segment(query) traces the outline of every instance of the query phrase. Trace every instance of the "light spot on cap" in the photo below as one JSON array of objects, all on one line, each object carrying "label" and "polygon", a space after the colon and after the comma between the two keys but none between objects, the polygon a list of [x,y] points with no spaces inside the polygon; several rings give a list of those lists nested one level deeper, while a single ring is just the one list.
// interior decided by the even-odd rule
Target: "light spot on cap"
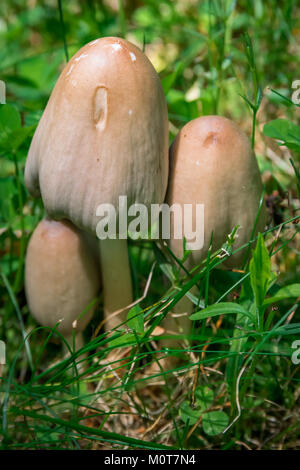
[{"label": "light spot on cap", "polygon": [[132,114],[132,109],[129,109],[128,113],[130,117]]},{"label": "light spot on cap", "polygon": [[200,166],[200,163],[198,159],[196,162],[197,167],[198,166]]},{"label": "light spot on cap", "polygon": [[92,46],[96,44],[99,40],[100,39],[97,39],[89,43],[89,46]]},{"label": "light spot on cap", "polygon": [[88,54],[82,53],[80,56],[74,59],[77,63],[78,62],[83,58],[88,57]]},{"label": "light spot on cap", "polygon": [[122,48],[121,44],[117,43],[113,43],[112,45],[111,43],[111,46],[115,52],[116,51],[121,50]]},{"label": "light spot on cap", "polygon": [[68,71],[66,75],[67,76],[69,76],[71,74],[73,67],[74,69],[74,64],[70,64],[72,65],[70,66]]},{"label": "light spot on cap", "polygon": [[135,62],[136,61],[136,57],[134,53],[132,52],[130,52],[130,56],[132,61]]}]

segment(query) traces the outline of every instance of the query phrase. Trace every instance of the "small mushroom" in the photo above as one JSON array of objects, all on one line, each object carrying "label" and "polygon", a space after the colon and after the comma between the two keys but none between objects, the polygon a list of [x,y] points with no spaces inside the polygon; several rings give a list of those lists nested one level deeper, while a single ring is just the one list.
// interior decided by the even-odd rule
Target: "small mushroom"
[{"label": "small mushroom", "polygon": [[[200,264],[207,256],[211,238],[213,233],[212,251],[220,249],[236,225],[240,226],[233,248],[237,249],[249,241],[259,207],[259,203],[262,193],[262,186],[260,174],[255,156],[247,137],[234,122],[226,118],[218,116],[205,116],[191,121],[183,127],[177,136],[170,149],[170,163],[169,184],[166,200],[169,205],[176,203],[181,205],[192,204],[195,217],[195,204],[204,204],[204,243],[202,248],[191,252],[185,266],[190,269]],[[167,315],[164,325],[168,330],[178,331],[178,324],[186,334],[190,331],[191,322],[188,317],[192,310],[192,303],[185,297],[177,305],[175,309],[177,313],[187,312],[185,316],[175,318]],[[174,223],[169,247],[179,259],[183,257],[183,246],[182,239],[174,239]],[[230,268],[241,266],[245,254],[245,250],[241,250],[223,262],[225,266]],[[264,206],[262,208],[256,231],[263,230],[266,219]]]},{"label": "small mushroom", "polygon": [[56,221],[46,218],[39,223],[32,235],[28,245],[25,268],[25,288],[29,309],[37,321],[44,326],[54,327],[59,323],[58,330],[67,340],[69,344],[73,344],[72,335],[73,331],[77,332],[76,341],[76,349],[81,345],[81,333],[92,317],[95,307],[90,305],[97,295],[100,284],[100,276],[97,262],[94,258],[92,249],[84,234],[68,221]]},{"label": "small mushroom", "polygon": [[[136,46],[120,38],[107,37],[90,42],[77,52],[62,72],[55,87],[33,138],[26,163],[25,180],[29,192],[35,197],[41,194],[47,213],[54,219],[68,218],[77,226],[94,234],[99,220],[97,209],[100,204],[110,204],[116,208],[116,219],[119,219],[119,196],[127,196],[127,207],[137,203],[145,204],[149,208],[151,204],[163,202],[167,186],[168,168],[168,119],[166,102],[159,78],[149,60]],[[100,239],[100,253],[104,295],[104,308],[106,317],[133,302],[127,243],[126,239],[118,238],[118,230],[116,239]],[[124,313],[119,318],[114,317],[109,324],[110,329],[124,319]]]}]

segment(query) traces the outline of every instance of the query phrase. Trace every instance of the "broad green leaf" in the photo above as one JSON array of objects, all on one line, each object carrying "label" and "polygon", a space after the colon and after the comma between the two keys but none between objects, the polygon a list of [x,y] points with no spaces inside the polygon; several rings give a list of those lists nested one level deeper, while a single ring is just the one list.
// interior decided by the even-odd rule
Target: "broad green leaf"
[{"label": "broad green leaf", "polygon": [[210,306],[198,312],[196,312],[189,317],[192,320],[201,320],[220,315],[231,314],[241,314],[252,318],[248,311],[240,305],[236,303],[226,302],[221,302]]},{"label": "broad green leaf", "polygon": [[9,132],[7,136],[3,138],[0,142],[0,149],[2,149],[5,151],[9,152],[13,150],[16,151],[25,141],[28,137],[32,135],[34,130],[36,126],[28,126],[30,127],[26,127],[18,128]]},{"label": "broad green leaf", "polygon": [[251,285],[254,295],[255,300],[258,307],[262,306],[266,295],[271,277],[271,264],[269,254],[264,242],[263,236],[259,233],[256,247],[252,254],[252,258],[250,262],[250,279]]},{"label": "broad green leaf", "polygon": [[144,324],[143,311],[139,305],[136,305],[131,308],[128,313],[127,318],[127,324],[130,329],[134,330],[138,333],[144,333]]},{"label": "broad green leaf", "polygon": [[197,389],[196,389],[195,393],[196,399],[196,403],[197,407],[200,407],[201,411],[203,411],[210,407],[213,403],[214,395],[213,391],[208,387],[204,386]]},{"label": "broad green leaf", "polygon": [[295,124],[287,119],[276,119],[264,125],[263,133],[269,137],[282,141],[286,146],[296,150],[299,146],[300,149],[300,127]]},{"label": "broad green leaf", "polygon": [[299,297],[300,297],[300,284],[292,284],[290,285],[282,288],[278,290],[278,292],[273,296],[264,300],[263,306],[268,306],[275,303],[288,298]]},{"label": "broad green leaf", "polygon": [[197,422],[201,415],[201,409],[197,408],[193,409],[189,404],[190,403],[186,401],[182,403],[180,407],[179,414],[180,417],[184,423],[189,423],[189,425],[193,425]]},{"label": "broad green leaf", "polygon": [[217,435],[223,432],[228,425],[228,416],[222,411],[213,411],[203,414],[202,420],[202,424],[204,432],[208,435],[213,436]]},{"label": "broad green leaf", "polygon": [[8,104],[5,104],[0,106],[0,135],[2,134],[6,135],[15,130],[21,127],[21,120],[20,115],[17,109],[13,106]]},{"label": "broad green leaf", "polygon": [[9,253],[0,258],[0,266],[3,273],[7,276],[9,276],[12,272],[16,271],[18,267],[19,261],[17,257],[13,257],[13,259]]}]

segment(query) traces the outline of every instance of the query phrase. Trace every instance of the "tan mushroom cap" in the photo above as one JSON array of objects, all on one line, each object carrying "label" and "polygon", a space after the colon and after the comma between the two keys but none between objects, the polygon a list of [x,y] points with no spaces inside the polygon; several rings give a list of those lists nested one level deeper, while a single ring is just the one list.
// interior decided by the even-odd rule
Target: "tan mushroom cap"
[{"label": "tan mushroom cap", "polygon": [[127,41],[119,38],[107,37],[90,42],[76,53],[62,72],[52,93],[34,136],[27,159],[25,173],[25,180],[28,190],[35,196],[41,194],[47,213],[54,218],[68,218],[76,225],[94,232],[97,223],[96,208],[100,203],[110,203],[117,207],[119,195],[127,195],[129,205],[135,202],[147,204],[163,202],[166,190],[168,169],[168,121],[166,104],[159,78],[152,65],[145,55],[135,46]]},{"label": "tan mushroom cap", "polygon": [[[26,259],[25,272],[25,285],[26,295],[30,311],[37,321],[44,326],[53,327],[61,320],[58,330],[68,337],[72,332],[72,324],[88,306],[97,295],[100,285],[98,266],[90,246],[82,233],[68,221],[55,221],[48,219],[44,219],[37,226],[29,242]],[[76,331],[81,332],[90,320],[95,308],[91,307],[78,321]]]},{"label": "tan mushroom cap", "polygon": [[[233,249],[238,248],[249,240],[258,209],[262,191],[261,179],[256,159],[247,137],[235,123],[226,118],[217,116],[205,116],[191,121],[182,128],[172,145],[170,151],[170,177],[167,200],[170,205],[174,203],[183,204],[204,204],[204,247],[198,251],[192,251],[192,266],[199,263],[207,256],[211,235],[213,231],[213,250],[219,249],[226,240],[227,236],[238,223],[241,227]],[[227,266],[238,265],[242,260],[245,252],[239,252],[226,262]],[[172,239],[171,247],[177,256],[182,256],[182,241]],[[265,213],[263,207],[257,230],[263,230],[265,223]]]}]

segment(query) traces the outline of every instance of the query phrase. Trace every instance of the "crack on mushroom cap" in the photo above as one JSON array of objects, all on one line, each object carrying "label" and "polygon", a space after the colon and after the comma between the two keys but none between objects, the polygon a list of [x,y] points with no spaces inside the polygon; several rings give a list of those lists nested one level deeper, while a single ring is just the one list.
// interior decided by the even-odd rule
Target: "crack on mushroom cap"
[{"label": "crack on mushroom cap", "polygon": [[96,90],[94,94],[93,101],[93,109],[94,119],[95,125],[98,130],[103,130],[106,126],[108,110],[108,95],[107,88],[101,84]]},{"label": "crack on mushroom cap", "polygon": [[217,143],[218,141],[218,134],[215,132],[209,132],[205,139],[204,140],[203,145],[204,147],[208,147],[212,145]]}]

